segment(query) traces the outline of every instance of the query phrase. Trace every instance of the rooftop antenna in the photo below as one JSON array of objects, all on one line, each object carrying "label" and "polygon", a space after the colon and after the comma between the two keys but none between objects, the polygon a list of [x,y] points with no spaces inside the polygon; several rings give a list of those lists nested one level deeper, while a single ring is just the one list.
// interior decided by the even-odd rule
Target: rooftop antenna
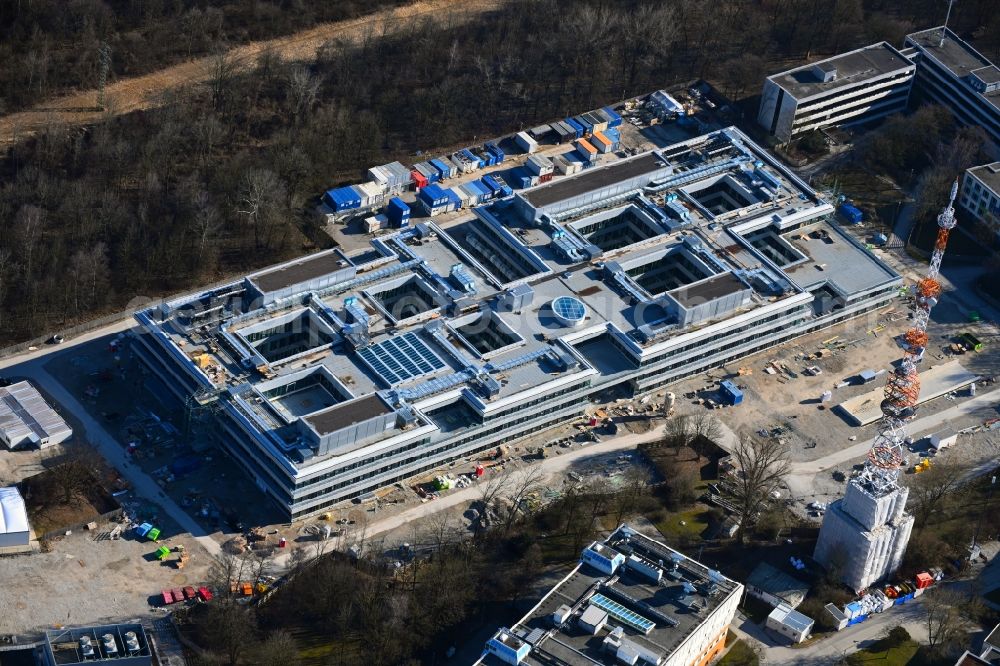
[{"label": "rooftop antenna", "polygon": [[950,18],[950,14],[955,0],[948,0],[948,7],[944,24],[942,27],[941,34],[939,42],[939,48],[943,46],[945,39],[947,28],[948,23]]}]

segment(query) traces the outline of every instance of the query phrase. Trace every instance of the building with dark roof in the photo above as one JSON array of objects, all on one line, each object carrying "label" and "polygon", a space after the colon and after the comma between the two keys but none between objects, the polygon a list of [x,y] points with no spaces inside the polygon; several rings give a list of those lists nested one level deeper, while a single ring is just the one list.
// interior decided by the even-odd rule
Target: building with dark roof
[{"label": "building with dark roof", "polygon": [[696,666],[709,663],[723,650],[727,633],[741,598],[744,586],[623,524],[604,543],[596,542],[583,550],[580,564],[545,596],[530,612],[509,628],[502,628],[488,641],[478,666],[498,666],[502,664],[537,666],[554,664],[581,666],[646,663],[661,666]]}]

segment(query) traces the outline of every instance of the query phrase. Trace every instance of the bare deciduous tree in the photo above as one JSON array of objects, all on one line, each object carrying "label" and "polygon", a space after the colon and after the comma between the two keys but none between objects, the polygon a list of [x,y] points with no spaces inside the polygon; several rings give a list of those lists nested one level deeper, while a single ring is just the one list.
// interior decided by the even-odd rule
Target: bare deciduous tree
[{"label": "bare deciduous tree", "polygon": [[909,492],[908,507],[915,519],[915,526],[919,528],[925,526],[934,515],[942,511],[949,500],[955,499],[960,493],[965,475],[969,471],[969,467],[953,461],[938,461],[928,470],[911,478],[909,482]]},{"label": "bare deciduous tree", "polygon": [[737,516],[740,522],[738,537],[741,544],[744,540],[746,531],[763,511],[770,498],[777,490],[790,468],[787,447],[776,438],[761,438],[744,433],[740,436],[738,444],[732,453],[732,459],[735,469],[728,480],[727,486],[734,504],[737,508]]},{"label": "bare deciduous tree", "polygon": [[272,229],[277,221],[279,206],[284,198],[284,187],[275,173],[267,169],[255,168],[248,171],[244,176],[242,183],[238,213],[244,216],[252,230],[255,248],[264,249],[270,246]]}]

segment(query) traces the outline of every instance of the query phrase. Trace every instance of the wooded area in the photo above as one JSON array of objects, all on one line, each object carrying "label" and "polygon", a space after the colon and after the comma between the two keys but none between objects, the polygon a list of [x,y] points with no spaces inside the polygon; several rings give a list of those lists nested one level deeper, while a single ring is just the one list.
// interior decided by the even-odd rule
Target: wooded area
[{"label": "wooded area", "polygon": [[[937,1],[769,0],[757,3],[686,0],[672,3],[532,0],[509,3],[460,27],[419,19],[391,37],[366,39],[359,47],[331,40],[310,63],[287,63],[266,52],[247,73],[220,55],[209,83],[178,94],[161,108],[114,118],[83,130],[54,125],[10,149],[0,166],[0,343],[31,338],[126,305],[136,296],[158,296],[271,263],[312,247],[311,211],[321,190],[357,178],[366,166],[398,159],[411,163],[414,152],[471,142],[693,78],[707,77],[733,96],[756,93],[766,72],[808,58],[884,39],[899,44],[906,31],[939,21]],[[189,12],[231,11],[222,3],[74,3],[72,11],[62,13],[40,0],[4,5],[1,25],[8,25],[7,62],[16,62],[31,38],[22,35],[37,11],[47,13],[37,35],[59,34],[85,52],[109,29],[158,24],[156,17],[180,21]],[[254,3],[240,21],[257,26],[247,34],[271,34],[265,24],[332,17],[334,11],[354,11],[350,2],[322,11],[313,2]],[[981,27],[985,51],[1000,49],[1000,33],[990,0],[967,0],[955,9],[952,25],[961,32]],[[92,65],[65,75],[75,84],[89,81]],[[3,76],[20,76],[21,67],[3,67]],[[158,49],[148,36],[139,42],[152,54]],[[65,17],[58,27],[46,28],[57,14]]]},{"label": "wooded area", "polygon": [[0,113],[16,111],[71,89],[88,89],[98,87],[101,45],[110,47],[111,58],[107,81],[144,74],[188,58],[214,53],[235,45],[286,34],[324,22],[337,21],[370,13],[382,7],[406,4],[406,0],[285,0],[237,2],[226,0],[80,0],[69,2],[55,0],[0,2],[0,80]]}]

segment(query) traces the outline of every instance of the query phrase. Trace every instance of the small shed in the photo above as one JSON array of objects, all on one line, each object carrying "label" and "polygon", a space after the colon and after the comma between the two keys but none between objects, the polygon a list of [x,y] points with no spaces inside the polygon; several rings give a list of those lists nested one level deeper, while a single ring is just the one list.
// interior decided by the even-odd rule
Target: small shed
[{"label": "small shed", "polygon": [[949,426],[929,436],[929,443],[935,450],[939,450],[947,448],[957,443],[958,433]]},{"label": "small shed", "polygon": [[761,562],[755,567],[746,580],[746,586],[747,594],[763,601],[772,607],[776,607],[782,604],[794,609],[802,602],[809,590],[809,585],[765,562]]},{"label": "small shed", "polygon": [[0,489],[0,549],[22,549],[30,546],[30,530],[25,503],[16,487],[5,487]]},{"label": "small shed", "polygon": [[809,637],[814,621],[810,618],[792,608],[786,604],[780,604],[767,616],[765,627],[789,639],[794,643],[801,643]]},{"label": "small shed", "polygon": [[874,369],[865,369],[859,373],[859,377],[862,383],[866,384],[872,382],[877,378],[878,374]]},{"label": "small shed", "polygon": [[720,391],[724,400],[728,402],[732,405],[737,405],[742,403],[744,396],[743,392],[730,380],[724,380],[720,382]]}]

